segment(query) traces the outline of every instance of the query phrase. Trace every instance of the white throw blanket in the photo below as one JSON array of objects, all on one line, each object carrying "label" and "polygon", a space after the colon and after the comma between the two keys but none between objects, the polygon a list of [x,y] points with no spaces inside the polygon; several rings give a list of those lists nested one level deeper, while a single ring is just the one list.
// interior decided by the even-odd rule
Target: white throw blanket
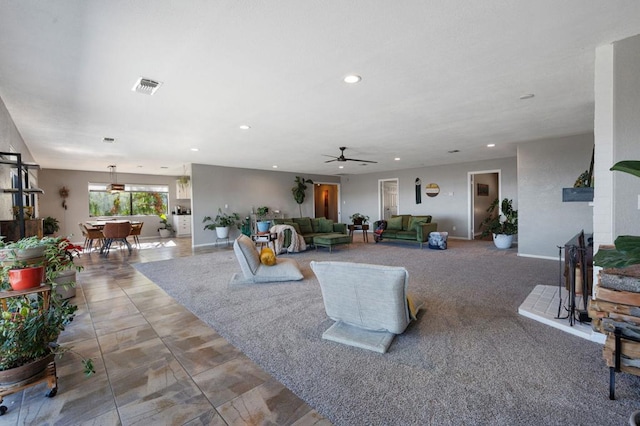
[{"label": "white throw blanket", "polygon": [[[275,225],[271,227],[270,232],[277,234],[277,238],[275,241],[275,248],[276,254],[280,254],[285,252],[292,253],[298,252],[306,250],[306,244],[303,237],[297,233],[294,227],[290,225]],[[286,230],[291,230],[291,242],[289,247],[284,248],[284,241],[285,237],[284,232]]]}]

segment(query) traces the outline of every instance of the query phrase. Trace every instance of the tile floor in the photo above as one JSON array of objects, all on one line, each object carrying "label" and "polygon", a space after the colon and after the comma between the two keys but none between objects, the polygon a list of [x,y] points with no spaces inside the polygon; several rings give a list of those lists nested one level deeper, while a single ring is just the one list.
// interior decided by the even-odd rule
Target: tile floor
[{"label": "tile floor", "polygon": [[[562,306],[560,312],[560,318],[557,318],[558,314],[559,299],[558,294],[558,286],[537,285],[521,305],[518,310],[519,314],[530,318],[566,332],[595,342],[604,344],[606,337],[604,334],[593,331],[589,323],[581,323],[576,320],[572,327],[567,316],[567,311],[569,292],[562,288],[561,290]],[[576,295],[576,306],[582,309],[582,295]]]},{"label": "tile floor", "polygon": [[5,397],[3,403],[9,410],[0,420],[1,425],[261,425],[329,425],[329,422],[257,366],[219,335],[132,267],[130,263],[155,261],[217,250],[232,250],[229,246],[192,249],[190,238],[141,241],[142,246],[131,254],[113,250],[107,259],[95,252],[83,255],[80,260],[86,269],[78,276],[77,296],[71,301],[79,306],[77,317],[60,336],[60,342],[72,344],[75,352],[94,359],[97,374],[89,378],[83,377],[79,354],[69,353],[57,361],[58,393],[53,399],[45,397],[47,388],[45,383]]}]

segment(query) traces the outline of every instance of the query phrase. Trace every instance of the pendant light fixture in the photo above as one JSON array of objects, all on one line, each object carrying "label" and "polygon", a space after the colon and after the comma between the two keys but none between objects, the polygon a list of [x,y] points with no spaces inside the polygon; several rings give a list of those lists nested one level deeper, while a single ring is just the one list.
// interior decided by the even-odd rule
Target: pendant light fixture
[{"label": "pendant light fixture", "polygon": [[117,181],[117,176],[116,165],[109,165],[108,167],[110,171],[110,177],[111,183],[107,185],[107,192],[112,193],[117,193],[125,190],[125,185],[123,184],[118,184]]}]

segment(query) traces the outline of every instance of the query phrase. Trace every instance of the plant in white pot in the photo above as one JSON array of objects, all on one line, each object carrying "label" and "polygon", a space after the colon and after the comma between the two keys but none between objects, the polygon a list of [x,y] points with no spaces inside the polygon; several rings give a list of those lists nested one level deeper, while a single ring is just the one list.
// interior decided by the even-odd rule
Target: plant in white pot
[{"label": "plant in white pot", "polygon": [[215,230],[218,238],[228,238],[230,227],[237,227],[240,220],[240,217],[238,213],[234,212],[230,214],[224,213],[219,207],[218,213],[214,218],[207,216],[203,219],[203,223],[207,223],[204,227],[205,230]]},{"label": "plant in white pot", "polygon": [[81,246],[71,243],[68,238],[60,237],[42,239],[46,243],[45,256],[45,279],[47,283],[51,284],[58,295],[63,299],[67,299],[76,296],[76,273],[82,271],[83,267],[74,263],[74,259],[79,256],[83,249]]},{"label": "plant in white pot", "polygon": [[159,215],[160,219],[160,226],[158,229],[161,238],[167,238],[171,236],[172,230],[172,224],[168,222],[168,219],[165,213]]},{"label": "plant in white pot", "polygon": [[[485,237],[489,235],[493,235],[493,240],[496,247],[500,249],[506,249],[510,248],[513,242],[513,235],[517,234],[518,226],[518,211],[513,209],[512,200],[505,198],[501,202],[496,198],[492,203],[487,210],[489,216],[483,220],[480,226],[483,230],[482,236]],[[500,206],[500,211],[496,213],[493,212]]]}]

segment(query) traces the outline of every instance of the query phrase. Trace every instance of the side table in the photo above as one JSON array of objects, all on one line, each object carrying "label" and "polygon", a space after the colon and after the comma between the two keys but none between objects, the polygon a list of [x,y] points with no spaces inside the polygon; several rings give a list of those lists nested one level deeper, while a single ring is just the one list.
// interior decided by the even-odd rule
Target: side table
[{"label": "side table", "polygon": [[252,240],[257,244],[260,244],[260,249],[266,244],[268,248],[271,243],[273,250],[274,254],[276,254],[275,240],[277,240],[277,233],[264,232],[262,233],[258,233],[251,236]]},{"label": "side table", "polygon": [[362,230],[363,234],[363,241],[368,243],[368,235],[369,225],[367,224],[355,225],[357,224],[350,224],[349,226],[348,224],[349,235],[352,239],[354,230]]}]

